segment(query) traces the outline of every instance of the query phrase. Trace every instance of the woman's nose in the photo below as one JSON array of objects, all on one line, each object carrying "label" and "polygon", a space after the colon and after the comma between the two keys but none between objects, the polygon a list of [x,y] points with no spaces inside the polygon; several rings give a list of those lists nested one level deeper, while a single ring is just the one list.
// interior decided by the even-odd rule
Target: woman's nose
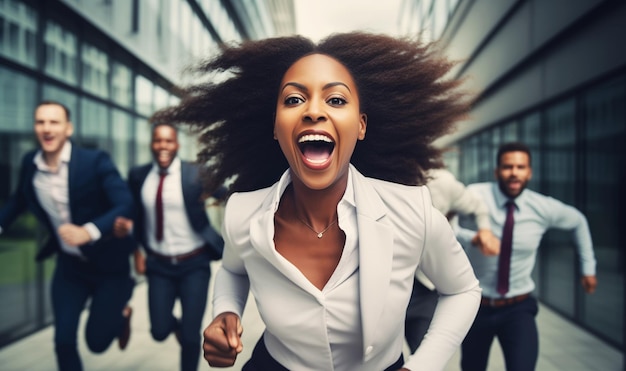
[{"label": "woman's nose", "polygon": [[325,120],[327,117],[325,112],[323,108],[323,104],[321,102],[317,102],[311,99],[308,103],[307,108],[304,113],[304,121],[309,121],[314,123]]}]

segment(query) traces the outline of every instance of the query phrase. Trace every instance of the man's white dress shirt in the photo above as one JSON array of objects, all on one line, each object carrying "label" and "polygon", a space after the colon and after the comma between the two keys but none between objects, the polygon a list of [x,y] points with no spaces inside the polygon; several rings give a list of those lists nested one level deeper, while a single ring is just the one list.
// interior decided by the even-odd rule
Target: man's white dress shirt
[{"label": "man's white dress shirt", "polygon": [[[60,155],[59,162],[56,169],[49,167],[46,163],[43,157],[43,153],[40,149],[36,154],[33,160],[37,168],[33,181],[35,193],[43,209],[46,213],[55,231],[62,225],[68,223],[72,223],[69,198],[69,163],[71,159],[71,153],[72,145],[70,141],[66,141],[63,147]],[[92,243],[98,240],[101,236],[99,229],[92,223],[87,223],[83,226],[90,236]],[[66,243],[60,238],[58,238],[62,250],[69,254],[77,256],[83,256],[80,250],[75,246],[71,246]]]},{"label": "man's white dress shirt", "polygon": [[185,206],[183,195],[181,173],[181,160],[177,156],[167,169],[167,176],[165,176],[162,191],[163,213],[163,238],[160,242],[156,240],[156,219],[155,215],[156,195],[160,177],[158,164],[154,164],[151,170],[146,177],[142,187],[141,194],[144,211],[147,242],[152,250],[163,255],[172,256],[186,254],[204,245],[204,240],[193,228],[189,221]]}]

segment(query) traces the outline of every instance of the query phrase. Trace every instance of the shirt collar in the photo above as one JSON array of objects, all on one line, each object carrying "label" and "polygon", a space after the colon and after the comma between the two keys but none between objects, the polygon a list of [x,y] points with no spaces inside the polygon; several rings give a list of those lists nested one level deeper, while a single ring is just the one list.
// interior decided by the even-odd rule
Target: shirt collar
[{"label": "shirt collar", "polygon": [[[43,156],[43,152],[40,148],[35,155],[33,161],[36,166],[38,170],[43,171],[52,172],[51,167],[47,165]],[[69,163],[71,158],[72,144],[70,140],[66,140],[60,154],[59,161],[59,165],[63,163]]]},{"label": "shirt collar", "polygon": [[[279,203],[282,195],[287,187],[291,182],[291,178],[289,169],[287,169],[282,175],[278,182],[274,196],[272,202],[275,212],[278,208]],[[356,206],[355,202],[353,182],[353,176],[352,172],[355,171],[351,164],[349,168],[348,175],[347,186],[343,196],[339,203],[340,204],[344,203],[348,203],[349,205]]]},{"label": "shirt collar", "polygon": [[[181,161],[179,157],[175,157],[169,167],[165,169],[169,175],[170,174],[180,172],[181,165]],[[160,172],[160,168],[157,163],[153,161],[153,164],[152,171],[158,174]]]},{"label": "shirt collar", "polygon": [[525,189],[515,198],[512,199],[505,195],[500,189],[498,182],[493,182],[493,191],[496,204],[501,208],[505,208],[506,204],[509,200],[513,201],[517,209],[519,210],[520,206],[523,202],[525,198],[525,193],[526,195]]}]

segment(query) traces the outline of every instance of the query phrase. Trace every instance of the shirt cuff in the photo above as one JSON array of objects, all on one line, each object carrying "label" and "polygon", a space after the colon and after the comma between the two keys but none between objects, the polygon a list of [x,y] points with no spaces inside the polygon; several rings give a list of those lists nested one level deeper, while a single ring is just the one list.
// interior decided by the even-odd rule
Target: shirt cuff
[{"label": "shirt cuff", "polygon": [[101,234],[100,230],[92,223],[90,222],[83,225],[83,228],[85,228],[89,235],[91,239],[90,243],[93,243],[97,241],[101,238]]},{"label": "shirt cuff", "polygon": [[583,262],[582,265],[582,274],[586,276],[595,276],[596,274],[596,263],[597,262],[594,261],[590,262]]}]

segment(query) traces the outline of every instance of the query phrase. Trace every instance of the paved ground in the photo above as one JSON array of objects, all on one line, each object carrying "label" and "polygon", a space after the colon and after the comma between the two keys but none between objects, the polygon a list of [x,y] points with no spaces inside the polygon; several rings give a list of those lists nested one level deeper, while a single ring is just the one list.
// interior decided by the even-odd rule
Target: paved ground
[{"label": "paved ground", "polygon": [[[540,356],[536,371],[624,371],[623,354],[562,318],[548,308],[541,306],[538,317],[538,323],[540,334]],[[127,349],[122,353],[115,342],[104,354],[93,354],[88,351],[84,342],[83,328],[80,329],[80,350],[86,371],[142,371],[179,370],[179,347],[173,335],[159,344],[150,337],[147,310],[147,292],[145,283],[141,283],[136,287],[131,303],[134,309],[132,321],[132,335]],[[51,326],[17,342],[0,349],[0,371],[47,371],[56,369],[53,347],[53,332]],[[245,348],[234,367],[225,370],[239,371],[252,350],[253,346],[263,330],[263,325],[257,314],[254,302],[249,301],[243,320],[244,332],[243,336]],[[497,341],[492,349],[488,371],[504,371],[503,361]],[[459,356],[458,352],[450,361],[445,371],[458,371]],[[211,368],[201,359],[199,370],[206,370]],[[208,324],[208,312],[204,324]]]}]

